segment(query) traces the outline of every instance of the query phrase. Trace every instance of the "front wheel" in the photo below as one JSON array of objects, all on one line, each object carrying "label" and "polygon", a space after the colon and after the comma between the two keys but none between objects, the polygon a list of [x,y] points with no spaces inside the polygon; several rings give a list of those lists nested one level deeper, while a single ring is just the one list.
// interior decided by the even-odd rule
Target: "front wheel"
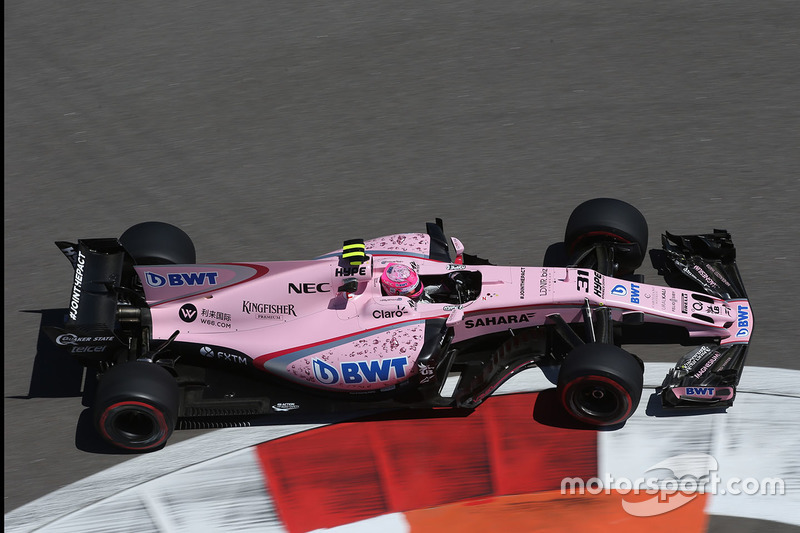
[{"label": "front wheel", "polygon": [[620,200],[611,198],[596,198],[582,203],[574,209],[567,223],[564,240],[569,257],[574,261],[597,243],[606,243],[615,245],[616,254],[614,258],[617,264],[615,275],[631,275],[642,263],[647,252],[648,236],[648,228],[645,218],[640,211],[630,204]]},{"label": "front wheel", "polygon": [[177,420],[179,401],[179,392],[176,380],[168,371],[154,363],[139,361],[134,361],[114,366],[101,376],[98,386],[94,408],[96,428],[102,437],[108,442],[120,448],[138,451],[151,451],[164,445],[174,430]]},{"label": "front wheel", "polygon": [[562,365],[558,379],[558,389],[562,405],[572,417],[581,422],[600,427],[622,424],[633,414],[640,401],[643,389],[643,368],[637,358],[619,347],[609,344],[591,343],[579,346],[571,351]]}]

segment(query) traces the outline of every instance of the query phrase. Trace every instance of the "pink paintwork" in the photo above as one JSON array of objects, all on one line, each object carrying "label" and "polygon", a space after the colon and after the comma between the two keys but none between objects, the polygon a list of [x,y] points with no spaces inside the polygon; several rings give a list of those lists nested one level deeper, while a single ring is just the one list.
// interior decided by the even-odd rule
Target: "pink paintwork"
[{"label": "pink paintwork", "polygon": [[734,397],[734,391],[733,387],[676,387],[671,389],[677,398],[686,400],[712,402],[729,400]]},{"label": "pink paintwork", "polygon": [[[544,325],[549,314],[558,313],[568,322],[582,322],[581,308],[588,301],[592,307],[608,306],[615,321],[630,313],[643,313],[646,321],[682,325],[694,336],[721,338],[721,344],[748,342],[754,321],[748,300],[740,299],[726,301],[690,291],[611,278],[588,269],[479,265],[467,265],[429,260],[430,237],[423,233],[389,235],[364,242],[370,260],[359,267],[340,267],[338,251],[307,261],[208,264],[136,267],[151,309],[154,339],[167,339],[178,329],[178,341],[229,347],[251,357],[255,366],[289,380],[323,389],[351,391],[390,389],[421,371],[416,362],[422,346],[426,319],[449,318],[454,323],[454,343],[498,331]],[[441,275],[461,269],[481,273],[481,294],[473,301],[460,305],[415,302],[403,296],[382,296],[379,278],[390,262],[401,262],[421,275]],[[359,281],[355,293],[337,292],[347,278]]]}]

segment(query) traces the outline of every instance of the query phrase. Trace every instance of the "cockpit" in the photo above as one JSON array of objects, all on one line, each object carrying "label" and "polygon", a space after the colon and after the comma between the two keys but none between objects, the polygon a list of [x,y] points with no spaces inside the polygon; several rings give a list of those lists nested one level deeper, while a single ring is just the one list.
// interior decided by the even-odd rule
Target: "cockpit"
[{"label": "cockpit", "polygon": [[419,298],[420,302],[461,305],[476,300],[481,292],[481,272],[463,270],[437,275],[419,275],[423,288],[422,293]]}]

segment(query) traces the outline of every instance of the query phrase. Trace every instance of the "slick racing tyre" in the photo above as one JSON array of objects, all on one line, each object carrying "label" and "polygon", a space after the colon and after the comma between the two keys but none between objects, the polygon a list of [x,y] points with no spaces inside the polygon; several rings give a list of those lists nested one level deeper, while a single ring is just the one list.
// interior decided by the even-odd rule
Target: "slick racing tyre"
[{"label": "slick racing tyre", "polygon": [[558,390],[562,405],[570,415],[578,421],[597,426],[613,426],[623,423],[632,415],[639,403],[643,389],[643,366],[635,356],[614,345],[597,343],[580,345],[571,351],[561,367],[558,379]]},{"label": "slick racing tyre", "polygon": [[125,231],[119,239],[120,243],[139,265],[178,264],[192,264],[196,262],[196,254],[194,245],[190,237],[181,229],[168,223],[152,221],[134,225]]},{"label": "slick racing tyre", "polygon": [[179,393],[176,380],[168,371],[156,364],[142,361],[134,361],[114,366],[101,376],[98,386],[94,408],[94,419],[97,430],[104,439],[115,446],[128,450],[149,451],[163,446],[171,435],[176,425],[179,401]]},{"label": "slick racing tyre", "polygon": [[645,219],[641,212],[633,206],[623,201],[610,198],[596,198],[583,203],[574,209],[567,224],[564,240],[569,257],[575,259],[597,242],[607,242],[627,244],[624,251],[617,246],[614,258],[618,265],[616,274],[621,276],[633,273],[642,263],[647,252],[648,234],[648,227]]}]

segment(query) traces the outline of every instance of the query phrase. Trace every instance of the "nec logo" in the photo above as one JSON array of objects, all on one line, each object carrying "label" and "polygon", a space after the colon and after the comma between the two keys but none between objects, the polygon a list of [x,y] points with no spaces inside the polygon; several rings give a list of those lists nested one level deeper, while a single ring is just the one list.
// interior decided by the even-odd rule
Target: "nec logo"
[{"label": "nec logo", "polygon": [[150,286],[156,288],[167,286],[171,287],[188,286],[217,285],[217,280],[218,272],[201,272],[179,273],[169,273],[165,276],[147,271],[145,274],[145,281]]},{"label": "nec logo", "polygon": [[305,283],[297,284],[289,283],[288,288],[288,293],[306,294],[331,292],[330,285],[329,283]]}]

